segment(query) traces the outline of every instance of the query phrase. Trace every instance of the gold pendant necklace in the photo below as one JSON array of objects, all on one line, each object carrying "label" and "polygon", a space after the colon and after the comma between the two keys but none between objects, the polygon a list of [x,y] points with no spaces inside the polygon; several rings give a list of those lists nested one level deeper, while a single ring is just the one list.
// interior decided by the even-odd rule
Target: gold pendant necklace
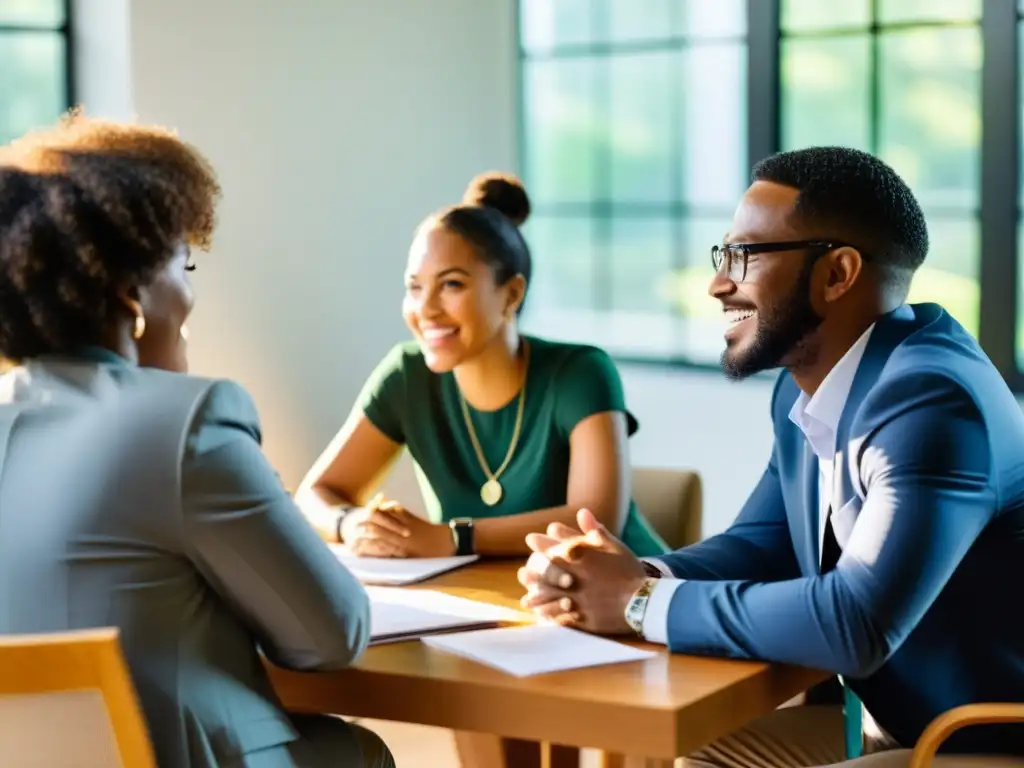
[{"label": "gold pendant necklace", "polygon": [[493,506],[501,500],[503,490],[501,485],[496,478],[490,478],[481,488],[481,499],[489,506]]},{"label": "gold pendant necklace", "polygon": [[499,481],[500,476],[510,463],[515,451],[520,435],[524,412],[526,389],[526,374],[529,363],[529,347],[524,344],[524,371],[522,387],[520,391],[516,419],[512,439],[504,460],[496,471],[491,471],[475,431],[469,409],[460,389],[458,390],[462,410],[468,433],[479,463],[487,479],[479,490],[481,499],[487,506],[493,506],[499,503],[503,496],[503,489]]}]

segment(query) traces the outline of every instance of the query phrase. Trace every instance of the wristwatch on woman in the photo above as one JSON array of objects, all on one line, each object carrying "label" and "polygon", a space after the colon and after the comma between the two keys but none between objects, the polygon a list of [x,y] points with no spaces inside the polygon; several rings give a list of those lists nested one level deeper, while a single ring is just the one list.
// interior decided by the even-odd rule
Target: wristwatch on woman
[{"label": "wristwatch on woman", "polygon": [[337,508],[337,517],[335,527],[336,541],[339,543],[343,543],[342,526],[344,521],[348,515],[355,511],[356,507],[351,506]]},{"label": "wristwatch on woman", "polygon": [[449,523],[455,547],[455,555],[462,556],[475,554],[473,520],[473,518],[453,518]]}]

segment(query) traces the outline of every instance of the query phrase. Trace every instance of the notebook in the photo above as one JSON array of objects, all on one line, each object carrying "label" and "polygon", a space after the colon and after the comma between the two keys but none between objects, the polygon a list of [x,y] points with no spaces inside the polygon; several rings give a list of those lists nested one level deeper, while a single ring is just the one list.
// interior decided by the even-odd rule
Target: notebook
[{"label": "notebook", "polygon": [[536,624],[527,626],[460,632],[437,637],[423,637],[421,641],[430,647],[460,655],[517,677],[521,677],[586,667],[646,660],[658,656],[655,652],[644,650],[572,629],[553,624]]},{"label": "notebook", "polygon": [[484,603],[456,597],[438,591],[371,586],[366,588],[371,600],[371,646],[416,639],[432,634],[497,626],[506,622],[521,622],[530,619],[525,614]]},{"label": "notebook", "polygon": [[381,558],[361,557],[351,554],[341,545],[331,545],[331,549],[339,560],[364,584],[389,585],[398,586],[416,583],[469,564],[477,560],[477,555],[435,558]]}]

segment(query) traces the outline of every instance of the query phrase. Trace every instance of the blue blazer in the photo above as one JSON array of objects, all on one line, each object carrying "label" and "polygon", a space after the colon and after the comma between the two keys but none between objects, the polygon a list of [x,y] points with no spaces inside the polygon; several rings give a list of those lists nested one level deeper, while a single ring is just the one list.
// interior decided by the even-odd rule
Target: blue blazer
[{"label": "blue blazer", "polygon": [[[966,702],[1024,702],[1024,613],[1015,595],[1024,585],[1024,414],[1005,383],[972,337],[937,304],[905,305],[878,320],[855,377],[838,429],[835,483],[831,500],[837,530],[848,531],[837,567],[823,576],[819,571],[817,461],[801,431],[787,417],[800,391],[787,372],[780,375],[773,394],[774,447],[766,470],[734,524],[726,532],[662,558],[676,576],[687,580],[673,595],[668,618],[668,646],[675,652],[757,659],[794,664],[841,673],[880,725],[904,747],[911,747],[934,716]],[[1024,755],[1024,726],[1006,725],[965,729],[949,740],[942,751]]]}]

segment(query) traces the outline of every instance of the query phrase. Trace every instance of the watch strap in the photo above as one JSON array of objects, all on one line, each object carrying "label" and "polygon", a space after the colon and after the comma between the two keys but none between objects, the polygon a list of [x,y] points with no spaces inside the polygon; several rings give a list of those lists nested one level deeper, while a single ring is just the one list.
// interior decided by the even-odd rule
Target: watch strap
[{"label": "watch strap", "polygon": [[654,578],[660,578],[664,575],[658,567],[647,561],[641,561],[642,565],[647,576]]},{"label": "watch strap", "polygon": [[455,551],[456,556],[465,556],[475,554],[474,531],[473,522],[471,519],[459,518],[450,521],[449,526],[452,534]]},{"label": "watch strap", "polygon": [[343,544],[344,540],[342,533],[342,528],[345,518],[357,508],[353,506],[346,506],[337,509],[337,516],[335,524],[335,531],[336,541]]}]

